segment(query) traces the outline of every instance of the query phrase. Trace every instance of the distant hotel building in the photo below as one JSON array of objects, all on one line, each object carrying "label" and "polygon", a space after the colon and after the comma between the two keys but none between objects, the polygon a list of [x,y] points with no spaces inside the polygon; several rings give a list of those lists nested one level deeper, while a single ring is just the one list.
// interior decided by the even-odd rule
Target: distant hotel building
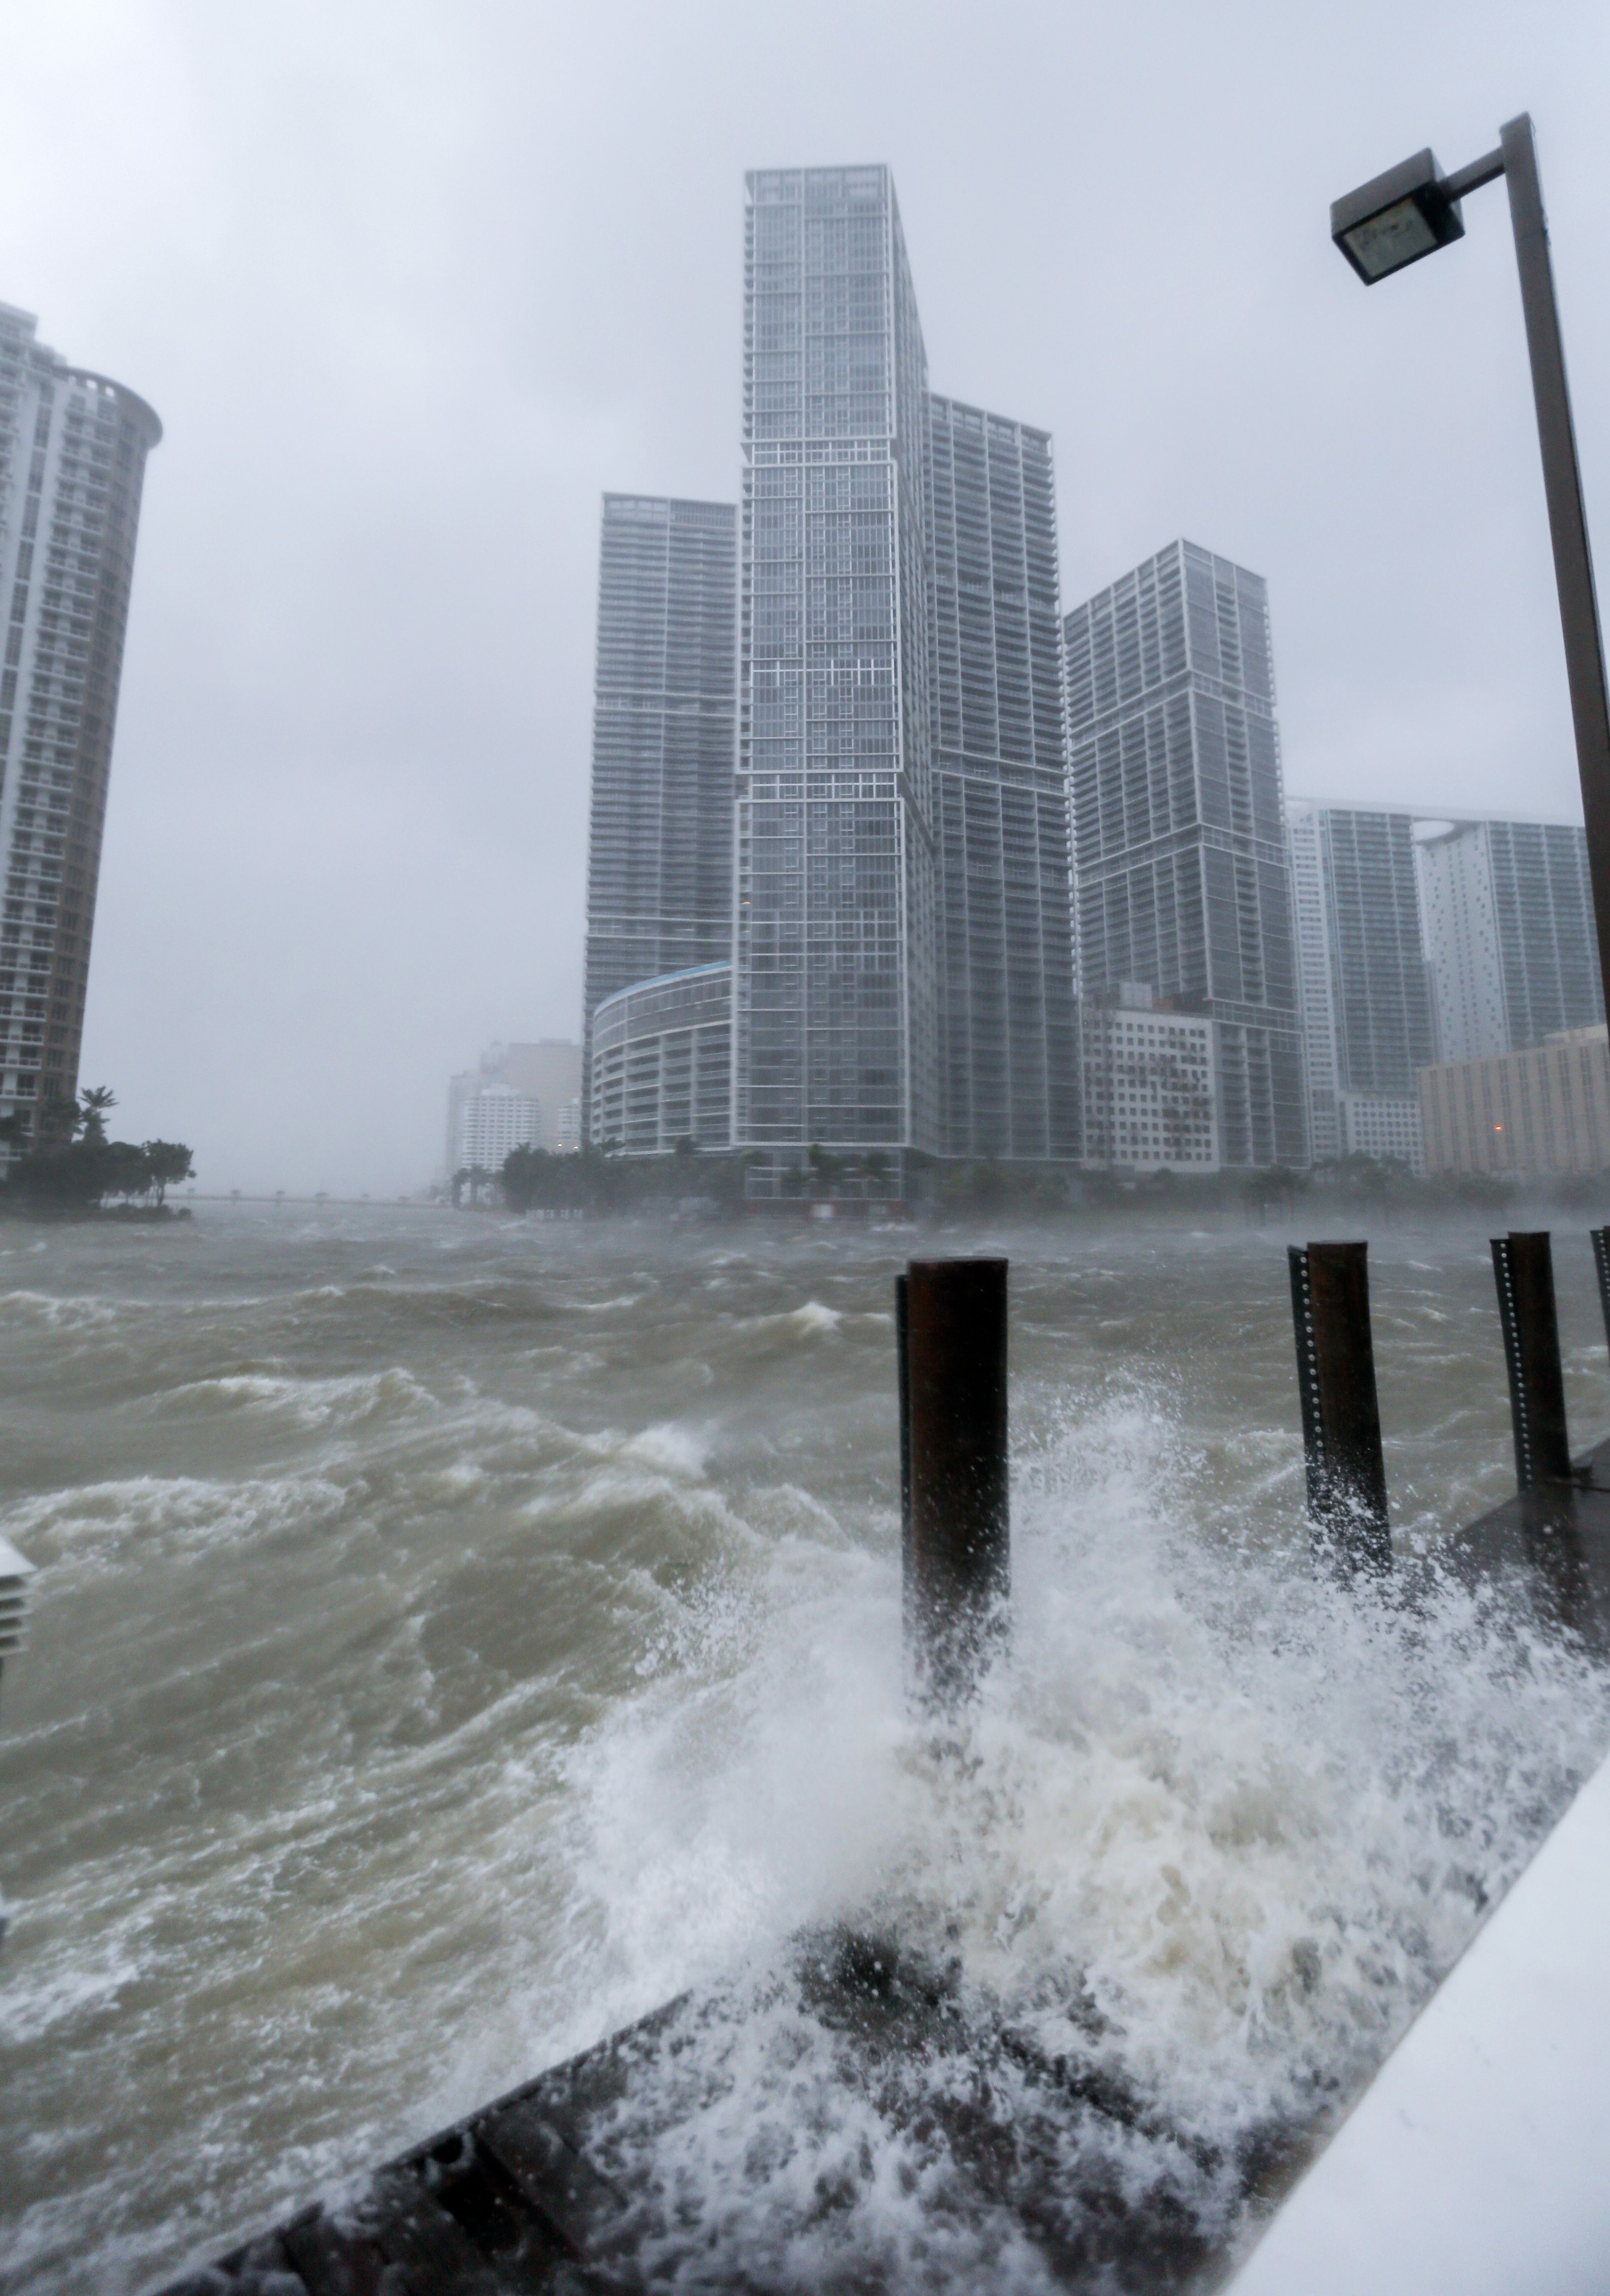
[{"label": "distant hotel building", "polygon": [[1541,1045],[1556,1033],[1593,1027],[1606,1017],[1598,963],[1584,829],[1526,822],[1479,820],[1444,824],[1421,823],[1418,854],[1426,947],[1432,977],[1437,1056],[1442,1062],[1489,1058]]},{"label": "distant hotel building", "polygon": [[1072,1160],[1079,1155],[1079,1039],[1075,1003],[1063,682],[1051,439],[1046,433],[934,395],[928,483],[930,727],[938,876],[939,1086],[944,1145],[955,1156]]},{"label": "distant hotel building", "polygon": [[732,803],[735,714],[736,512],[728,504],[608,494],[602,507],[584,1002],[584,1036],[590,1046],[593,1014],[601,1002],[633,982],[730,958],[732,933]]},{"label": "distant hotel building", "polygon": [[1214,1021],[1219,1154],[1227,1167],[1304,1166],[1310,1157],[1290,877],[1283,812],[1266,590],[1262,578],[1180,541],[1067,615],[1065,623],[1083,993],[1098,1004],[1125,982],[1146,984],[1176,1010]]},{"label": "distant hotel building", "polygon": [[1355,1153],[1399,1160],[1418,1173],[1423,1152],[1416,1072],[1433,1058],[1434,1042],[1417,883],[1413,817],[1410,814],[1292,800],[1287,813],[1308,1071],[1312,1155],[1317,1163]]},{"label": "distant hotel building", "polygon": [[1532,1178],[1610,1172],[1610,1036],[1603,1023],[1552,1035],[1541,1046],[1505,1054],[1432,1065],[1418,1078],[1428,1174],[1480,1174]]},{"label": "distant hotel building", "polygon": [[445,1165],[447,1179],[461,1170],[497,1173],[508,1153],[523,1145],[560,1152],[579,1146],[580,1046],[568,1041],[550,1039],[529,1043],[495,1043],[483,1053],[478,1069],[453,1078],[449,1083]]},{"label": "distant hotel building", "polygon": [[784,1194],[815,1144],[837,1155],[870,1152],[903,1166],[905,1151],[941,1148],[924,480],[928,414],[926,356],[891,176],[878,167],[753,172],[747,179],[742,555],[733,1000],[733,1144],[753,1152],[748,1184],[760,1196]]},{"label": "distant hotel building", "polygon": [[501,1078],[482,1077],[466,1081],[466,1087],[454,1097],[447,1174],[450,1181],[461,1171],[498,1175],[507,1157],[517,1148],[540,1146],[541,1110],[535,1095],[521,1092]]},{"label": "distant hotel building", "polygon": [[1149,987],[1125,981],[1098,1001],[1087,999],[1083,1004],[1085,1158],[1093,1164],[1145,1176],[1161,1169],[1208,1174],[1220,1168],[1213,1022],[1205,1018],[1155,1007]]},{"label": "distant hotel building", "polygon": [[106,796],[145,459],[163,433],[154,412],[125,387],[71,365],[37,341],[32,316],[0,304],[0,595],[6,641],[0,676],[0,850],[5,889],[0,916],[0,1115],[19,1114],[32,1127],[43,1103],[75,1101]]}]

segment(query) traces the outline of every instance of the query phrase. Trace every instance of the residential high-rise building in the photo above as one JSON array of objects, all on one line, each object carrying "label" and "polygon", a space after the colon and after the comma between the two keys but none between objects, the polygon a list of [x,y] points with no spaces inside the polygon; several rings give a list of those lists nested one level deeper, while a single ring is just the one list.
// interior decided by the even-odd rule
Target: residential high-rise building
[{"label": "residential high-rise building", "polygon": [[781,1193],[813,1148],[884,1157],[940,1148],[935,939],[935,837],[930,783],[924,468],[928,421],[926,357],[891,176],[879,167],[754,172],[748,177],[733,1052],[733,1143],[754,1152],[748,1182],[756,1194]]},{"label": "residential high-rise building", "polygon": [[554,1152],[580,1144],[569,1133],[567,1111],[579,1104],[582,1047],[570,1041],[549,1039],[532,1042],[494,1042],[482,1053],[478,1067],[449,1079],[445,1172],[449,1179],[461,1168],[498,1169],[511,1147],[527,1145]]},{"label": "residential high-rise building", "polygon": [[735,726],[736,511],[729,504],[611,494],[604,496],[601,553],[584,1003],[584,1038],[590,1047],[593,1013],[601,1001],[635,982],[730,958],[732,935],[732,801]]},{"label": "residential high-rise building", "polygon": [[1452,823],[1422,821],[1418,826],[1419,890],[1426,953],[1432,977],[1437,1060],[1446,1062],[1492,1058],[1538,1046],[1559,1032],[1593,1027],[1606,1018],[1584,832],[1581,828],[1521,821],[1475,820]]},{"label": "residential high-rise building", "polygon": [[517,1148],[541,1146],[542,1114],[536,1095],[518,1090],[501,1077],[481,1075],[454,1078],[451,1092],[451,1126],[447,1177],[451,1183],[460,1172],[498,1176],[508,1155]]},{"label": "residential high-rise building", "polygon": [[0,304],[0,599],[6,640],[0,674],[0,849],[5,890],[0,914],[0,1111],[34,1132],[46,1103],[75,1101],[108,783],[145,459],[163,433],[153,410],[125,387],[71,365],[37,341],[34,317]]},{"label": "residential high-rise building", "polygon": [[1047,433],[936,395],[929,398],[931,433],[927,503],[933,816],[936,837],[941,1126],[944,1147],[956,1155],[1075,1160],[1080,1152],[1079,1037],[1075,1004],[1064,701],[1051,440]]},{"label": "residential high-rise building", "polygon": [[1215,1021],[1219,1152],[1227,1167],[1304,1165],[1310,1158],[1289,866],[1285,835],[1266,586],[1260,577],[1184,541],[1175,543],[1065,618],[1082,991],[1095,999],[1125,981],[1148,985],[1177,1010],[1198,1013]]},{"label": "residential high-rise building", "polygon": [[582,1072],[582,1047],[572,1040],[542,1039],[534,1041],[511,1042],[492,1048],[503,1080],[514,1089],[535,1097],[541,1111],[541,1128],[536,1144],[552,1152],[562,1145],[559,1134],[563,1111],[579,1098]]},{"label": "residential high-rise building", "polygon": [[1434,1058],[1433,1026],[1421,931],[1412,815],[1293,799],[1287,811],[1314,1160],[1320,1162],[1350,1153],[1396,1156],[1418,1171],[1422,1159],[1417,1071]]}]

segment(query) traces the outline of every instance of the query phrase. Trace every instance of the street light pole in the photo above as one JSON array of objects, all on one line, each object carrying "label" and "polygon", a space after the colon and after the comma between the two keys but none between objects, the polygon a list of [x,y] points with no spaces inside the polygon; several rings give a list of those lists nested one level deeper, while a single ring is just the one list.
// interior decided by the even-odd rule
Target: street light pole
[{"label": "street light pole", "polygon": [[1524,113],[1503,127],[1498,150],[1444,177],[1428,149],[1332,205],[1332,238],[1361,279],[1372,284],[1464,235],[1459,201],[1501,174],[1507,181],[1530,358],[1580,774],[1602,981],[1610,996],[1610,699],[1532,119]]},{"label": "street light pole", "polygon": [[1579,766],[1602,979],[1610,995],[1610,697],[1547,228],[1531,118],[1525,113],[1502,127],[1500,145],[1513,227],[1535,403]]}]

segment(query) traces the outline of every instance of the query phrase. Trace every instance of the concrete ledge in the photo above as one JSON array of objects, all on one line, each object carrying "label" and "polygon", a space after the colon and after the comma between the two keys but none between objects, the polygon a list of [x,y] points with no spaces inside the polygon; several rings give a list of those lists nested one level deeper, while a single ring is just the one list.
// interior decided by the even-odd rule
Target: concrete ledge
[{"label": "concrete ledge", "polygon": [[1610,1762],[1597,1772],[1396,2049],[1231,2283],[1230,2296],[1588,2296],[1610,2284]]}]

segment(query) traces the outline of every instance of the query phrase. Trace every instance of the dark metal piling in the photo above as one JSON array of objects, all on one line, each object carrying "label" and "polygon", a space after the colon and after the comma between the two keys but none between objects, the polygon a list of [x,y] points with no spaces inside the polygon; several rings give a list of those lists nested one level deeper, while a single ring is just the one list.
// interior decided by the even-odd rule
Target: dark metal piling
[{"label": "dark metal piling", "polygon": [[896,1325],[900,1375],[903,1603],[907,1644],[919,1698],[933,1708],[954,1703],[973,1690],[1000,1636],[1009,1575],[1007,1379],[1007,1261],[974,1259],[913,1263],[896,1284]]},{"label": "dark metal piling", "polygon": [[1325,1558],[1348,1570],[1389,1570],[1392,1556],[1387,1497],[1369,1318],[1366,1242],[1312,1242],[1288,1251],[1310,1517]]},{"label": "dark metal piling", "polygon": [[1610,1341],[1610,1227],[1598,1227],[1590,1231],[1602,1314],[1606,1329],[1606,1338]]},{"label": "dark metal piling", "polygon": [[1514,1232],[1491,1240],[1510,1394],[1518,1488],[1524,1491],[1541,1484],[1570,1482],[1572,1476],[1549,1234],[1546,1232]]}]

